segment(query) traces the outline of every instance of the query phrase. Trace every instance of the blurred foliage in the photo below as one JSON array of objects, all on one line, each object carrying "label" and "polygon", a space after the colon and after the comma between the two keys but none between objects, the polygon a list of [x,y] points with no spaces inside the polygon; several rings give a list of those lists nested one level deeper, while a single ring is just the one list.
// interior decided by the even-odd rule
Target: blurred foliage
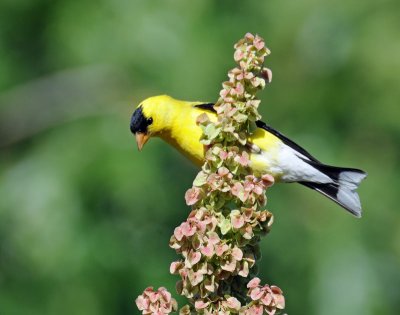
[{"label": "blurred foliage", "polygon": [[363,219],[357,220],[328,200],[297,185],[276,185],[269,192],[269,208],[276,216],[271,234],[263,242],[263,263],[259,274],[263,281],[279,285],[285,292],[288,314],[380,314],[397,314],[400,310],[400,217],[396,198],[400,185],[400,79],[399,2],[394,0],[282,1],[214,1],[210,0],[136,1],[2,0],[0,7],[0,314],[94,314],[135,314],[134,298],[148,285],[165,286],[172,292],[177,278],[169,274],[169,263],[176,257],[167,244],[172,231],[189,214],[183,196],[198,170],[161,140],[152,140],[139,155],[129,129],[129,119],[134,108],[144,97],[165,93],[180,99],[214,101],[228,70],[233,67],[232,46],[247,31],[259,33],[272,51],[267,63],[274,73],[273,83],[262,93],[262,113],[265,120],[329,164],[358,167],[370,174],[359,190],[364,210]]}]

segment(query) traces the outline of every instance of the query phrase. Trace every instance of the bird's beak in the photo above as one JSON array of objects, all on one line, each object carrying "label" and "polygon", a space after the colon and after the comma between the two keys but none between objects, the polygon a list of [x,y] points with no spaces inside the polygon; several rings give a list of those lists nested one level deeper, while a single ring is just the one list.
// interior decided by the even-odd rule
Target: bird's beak
[{"label": "bird's beak", "polygon": [[145,133],[140,133],[138,131],[135,135],[138,148],[139,151],[141,151],[146,142],[149,140],[150,136],[149,134]]}]

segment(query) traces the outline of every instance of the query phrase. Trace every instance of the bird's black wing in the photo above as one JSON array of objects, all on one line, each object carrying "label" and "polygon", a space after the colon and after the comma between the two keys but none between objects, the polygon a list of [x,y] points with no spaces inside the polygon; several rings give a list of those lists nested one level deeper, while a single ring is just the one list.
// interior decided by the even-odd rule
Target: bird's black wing
[{"label": "bird's black wing", "polygon": [[[305,156],[312,161],[319,163],[321,163],[303,148],[291,140],[275,129],[263,122],[264,121],[258,120],[260,121],[256,121],[256,126],[259,128],[263,129],[279,138],[279,139],[287,145],[295,150]],[[196,107],[205,110],[207,110],[215,113],[216,112],[214,108],[214,103],[206,103],[202,104],[198,104],[194,106]]]},{"label": "bird's black wing", "polygon": [[281,133],[265,123],[260,120],[256,122],[256,126],[265,130],[279,138],[280,140],[293,149],[305,156],[312,161],[319,163],[321,162],[319,161],[303,148],[285,136]]},{"label": "bird's black wing", "polygon": [[201,109],[210,111],[216,113],[216,111],[213,106],[216,104],[214,103],[204,103],[200,104],[194,105],[194,107],[199,108]]}]

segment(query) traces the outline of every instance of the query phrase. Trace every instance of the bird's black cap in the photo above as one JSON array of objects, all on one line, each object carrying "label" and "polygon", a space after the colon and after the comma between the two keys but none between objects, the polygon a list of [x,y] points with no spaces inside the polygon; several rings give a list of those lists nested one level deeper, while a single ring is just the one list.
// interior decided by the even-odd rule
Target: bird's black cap
[{"label": "bird's black cap", "polygon": [[136,134],[137,132],[142,133],[147,133],[148,129],[148,127],[152,122],[152,118],[146,118],[143,113],[142,107],[141,106],[136,109],[132,115],[130,125],[130,129],[133,134]]}]

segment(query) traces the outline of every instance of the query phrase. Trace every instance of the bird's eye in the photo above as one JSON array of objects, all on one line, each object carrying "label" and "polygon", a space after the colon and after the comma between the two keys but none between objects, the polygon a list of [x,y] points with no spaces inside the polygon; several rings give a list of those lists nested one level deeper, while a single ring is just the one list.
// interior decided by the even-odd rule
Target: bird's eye
[{"label": "bird's eye", "polygon": [[152,124],[153,123],[153,119],[150,117],[147,121],[148,125]]}]

